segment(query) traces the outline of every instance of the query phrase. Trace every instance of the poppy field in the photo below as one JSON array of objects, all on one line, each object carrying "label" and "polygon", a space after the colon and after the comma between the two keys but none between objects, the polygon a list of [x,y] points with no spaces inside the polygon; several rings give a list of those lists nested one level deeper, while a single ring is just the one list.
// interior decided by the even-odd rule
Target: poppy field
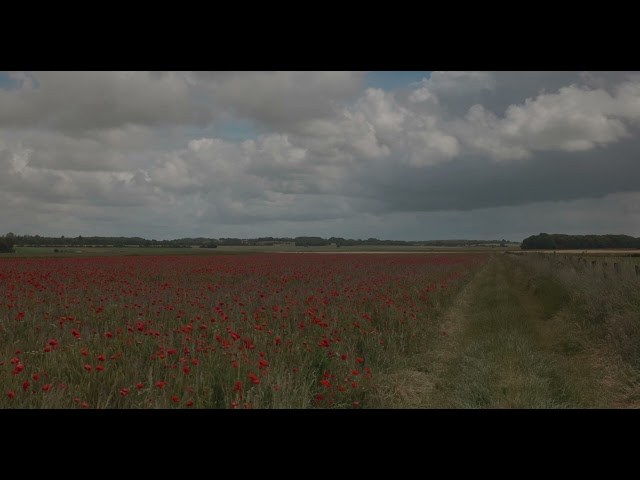
[{"label": "poppy field", "polygon": [[6,259],[0,265],[0,408],[105,408],[128,409],[157,408],[373,408],[382,373],[392,370],[403,357],[428,345],[429,336],[445,335],[437,320],[453,297],[485,260],[484,254],[274,254]]}]

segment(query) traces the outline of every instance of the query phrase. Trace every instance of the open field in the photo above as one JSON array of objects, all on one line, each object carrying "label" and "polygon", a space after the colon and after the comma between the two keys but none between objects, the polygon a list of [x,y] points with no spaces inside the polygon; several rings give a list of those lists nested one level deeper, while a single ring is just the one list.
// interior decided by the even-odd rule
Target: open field
[{"label": "open field", "polygon": [[640,249],[609,249],[569,250],[523,250],[515,249],[510,252],[521,254],[548,254],[583,255],[614,256],[640,256]]},{"label": "open field", "polygon": [[[273,246],[220,246],[214,249],[200,248],[165,248],[143,247],[15,247],[15,253],[0,253],[0,259],[48,257],[68,257],[121,256],[196,255],[222,255],[268,253],[407,253],[454,253],[469,252],[473,253],[486,252],[499,252],[520,250],[518,247],[423,247],[401,246],[345,246],[338,248],[334,246],[308,247],[301,247],[286,245],[277,245]],[[57,248],[58,252],[54,252]]]},{"label": "open field", "polygon": [[376,405],[380,376],[442,334],[437,320],[458,291],[484,263],[484,254],[408,255],[330,255],[256,254],[250,255],[105,257],[81,258],[19,258],[3,260],[0,272],[0,362],[1,408],[368,408]]},{"label": "open field", "polygon": [[165,255],[7,258],[0,263],[0,386],[0,408],[294,408],[640,408],[640,257],[570,255],[511,255],[476,252],[399,252],[364,255],[332,251],[321,255],[259,253],[244,256],[233,250],[230,255]]}]

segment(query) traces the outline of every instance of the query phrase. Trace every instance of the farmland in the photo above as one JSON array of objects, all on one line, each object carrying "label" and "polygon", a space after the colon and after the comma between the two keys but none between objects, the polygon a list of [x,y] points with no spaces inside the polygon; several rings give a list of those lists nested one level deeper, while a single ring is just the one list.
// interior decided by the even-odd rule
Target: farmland
[{"label": "farmland", "polygon": [[625,252],[524,253],[469,250],[425,251],[366,249],[358,253],[315,248],[276,253],[270,248],[231,247],[226,251],[180,255],[174,253],[129,255],[111,250],[112,255],[30,254],[0,259],[0,408],[43,409],[318,409],[471,408],[634,408],[640,407],[640,259]]},{"label": "farmland", "polygon": [[3,259],[0,268],[0,383],[5,390],[0,398],[1,408],[364,408],[381,406],[380,379],[443,333],[439,320],[460,289],[484,263],[486,255],[480,253],[452,254],[309,255],[256,253],[251,255],[67,257]]}]

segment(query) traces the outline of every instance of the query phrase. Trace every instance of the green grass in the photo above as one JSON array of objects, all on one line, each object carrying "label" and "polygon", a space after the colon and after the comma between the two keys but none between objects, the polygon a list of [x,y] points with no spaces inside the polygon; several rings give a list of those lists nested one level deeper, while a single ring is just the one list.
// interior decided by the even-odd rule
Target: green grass
[{"label": "green grass", "polygon": [[[577,276],[572,265],[552,264],[548,258],[530,257],[526,260],[509,255],[495,255],[451,301],[449,311],[440,315],[441,327],[447,334],[430,340],[421,353],[416,353],[402,365],[387,374],[388,387],[379,394],[385,408],[428,408],[503,409],[624,408],[637,407],[640,402],[640,375],[630,362],[626,361],[616,336],[611,333],[604,336],[579,315],[593,306],[584,301],[582,294],[588,292],[601,307],[610,311],[629,312],[628,305],[612,294],[615,284],[605,288],[605,280],[599,276],[590,287],[588,276]],[[630,319],[626,318],[626,338],[631,339],[640,331],[630,328]],[[630,350],[632,341],[625,346]]]},{"label": "green grass", "polygon": [[[536,318],[545,308],[537,308],[523,301],[519,292],[509,277],[507,267],[502,259],[496,259],[478,276],[472,311],[461,340],[459,356],[450,369],[450,376],[447,380],[452,406],[462,408],[567,408],[583,406],[582,396],[555,357],[554,353],[542,347],[536,326]],[[550,305],[555,305],[556,299],[552,296]],[[544,289],[545,295],[551,290]]]}]

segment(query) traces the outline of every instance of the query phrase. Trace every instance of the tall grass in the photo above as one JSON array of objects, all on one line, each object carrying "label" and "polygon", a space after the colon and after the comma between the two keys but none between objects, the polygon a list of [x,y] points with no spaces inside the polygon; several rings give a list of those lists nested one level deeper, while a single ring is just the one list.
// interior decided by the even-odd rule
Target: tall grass
[{"label": "tall grass", "polygon": [[635,368],[640,368],[640,277],[636,273],[636,266],[640,265],[640,258],[632,257],[600,256],[596,257],[555,254],[530,254],[526,255],[506,255],[514,264],[526,268],[529,276],[528,285],[531,291],[544,301],[552,310],[565,307],[577,323],[611,346],[625,361]]}]

